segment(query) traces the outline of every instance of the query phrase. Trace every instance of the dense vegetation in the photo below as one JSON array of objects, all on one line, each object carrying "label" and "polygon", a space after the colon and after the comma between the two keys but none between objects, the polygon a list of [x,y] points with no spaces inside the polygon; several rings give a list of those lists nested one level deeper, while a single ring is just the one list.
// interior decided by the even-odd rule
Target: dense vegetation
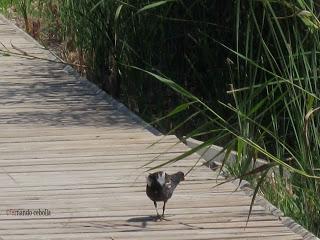
[{"label": "dense vegetation", "polygon": [[[319,70],[320,26],[318,1],[294,0],[235,0],[229,1],[207,0],[134,1],[82,0],[24,0],[2,1],[2,9],[19,12],[28,32],[49,45],[60,43],[60,50],[64,49],[64,58],[79,65],[79,69],[113,96],[120,99],[149,122],[167,114],[170,109],[174,109],[167,118],[156,123],[161,130],[204,140],[203,148],[212,144],[224,144],[227,158],[232,149],[237,151],[237,161],[228,168],[232,174],[242,178],[250,176],[250,181],[271,201],[285,212],[316,234],[320,236],[320,197],[319,180],[320,176],[319,119]],[[253,165],[258,157],[266,159],[267,163],[257,169]]]}]

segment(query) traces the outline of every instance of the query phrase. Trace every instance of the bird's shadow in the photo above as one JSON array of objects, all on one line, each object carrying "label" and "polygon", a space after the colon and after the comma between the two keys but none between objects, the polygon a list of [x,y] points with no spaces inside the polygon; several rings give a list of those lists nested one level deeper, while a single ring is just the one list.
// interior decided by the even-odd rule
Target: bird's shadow
[{"label": "bird's shadow", "polygon": [[165,220],[165,221],[169,221],[170,220],[163,218],[165,219],[159,219],[159,217],[157,216],[146,216],[142,217],[136,217],[128,219],[127,222],[132,223],[139,223],[139,222],[141,223],[141,227],[145,228],[147,226],[148,222],[155,222]]}]

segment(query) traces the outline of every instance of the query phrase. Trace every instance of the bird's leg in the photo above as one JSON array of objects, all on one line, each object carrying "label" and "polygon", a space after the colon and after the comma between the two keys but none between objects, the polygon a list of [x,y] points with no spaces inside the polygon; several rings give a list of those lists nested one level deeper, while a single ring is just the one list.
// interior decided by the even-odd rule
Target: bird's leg
[{"label": "bird's leg", "polygon": [[158,217],[160,217],[159,212],[158,214],[157,203],[158,202],[154,201],[154,205],[156,210],[157,216]]},{"label": "bird's leg", "polygon": [[166,203],[168,201],[164,201],[163,208],[162,216],[160,217],[164,218],[164,215]]}]

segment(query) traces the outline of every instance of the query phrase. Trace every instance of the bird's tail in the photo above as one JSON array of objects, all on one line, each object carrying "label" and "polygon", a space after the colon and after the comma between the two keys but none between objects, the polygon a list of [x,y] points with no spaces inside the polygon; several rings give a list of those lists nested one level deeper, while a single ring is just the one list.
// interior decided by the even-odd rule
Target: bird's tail
[{"label": "bird's tail", "polygon": [[175,188],[180,182],[184,180],[184,176],[185,176],[183,172],[178,172],[176,173],[171,175],[171,177],[172,187]]}]

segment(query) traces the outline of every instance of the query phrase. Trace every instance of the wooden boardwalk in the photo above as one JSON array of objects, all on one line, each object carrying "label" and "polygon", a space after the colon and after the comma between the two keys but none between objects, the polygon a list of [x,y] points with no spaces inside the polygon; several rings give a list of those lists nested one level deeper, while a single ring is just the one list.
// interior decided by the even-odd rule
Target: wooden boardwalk
[{"label": "wooden boardwalk", "polygon": [[[145,194],[145,170],[142,165],[158,156],[157,163],[170,159],[188,149],[182,144],[177,144],[177,139],[172,136],[165,137],[160,143],[150,146],[162,136],[156,136],[139,123],[102,96],[98,95],[83,82],[65,72],[62,65],[38,59],[26,59],[12,55],[6,56],[0,55],[0,236],[0,240],[51,240],[160,239],[172,240],[203,239],[304,239],[296,234],[262,206],[254,205],[251,220],[245,229],[246,220],[251,199],[242,191],[234,191],[236,186],[231,183],[215,188],[211,188],[223,179],[205,167],[197,167],[178,188],[167,206],[167,221],[155,222],[152,217],[156,214],[153,205]],[[13,26],[0,17],[0,47],[3,51],[4,46],[13,51],[11,44],[33,55],[46,58],[51,55]],[[170,173],[180,170],[187,171],[199,158],[195,155],[166,168]],[[50,216],[37,216],[35,211],[31,216],[14,216],[12,209],[40,209],[49,209]]]}]

